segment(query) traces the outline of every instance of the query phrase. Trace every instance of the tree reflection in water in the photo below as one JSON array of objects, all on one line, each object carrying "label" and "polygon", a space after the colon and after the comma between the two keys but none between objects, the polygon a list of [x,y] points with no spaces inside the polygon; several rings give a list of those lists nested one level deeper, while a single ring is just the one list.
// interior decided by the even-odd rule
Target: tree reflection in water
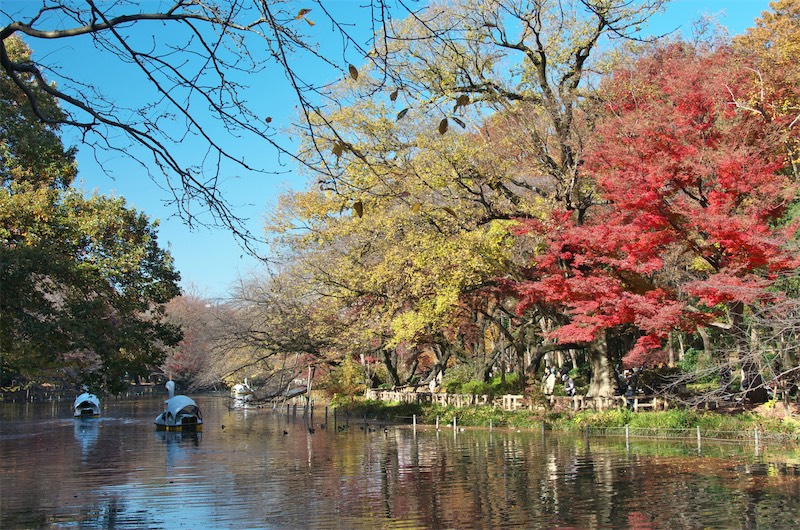
[{"label": "tree reflection in water", "polygon": [[505,527],[652,528],[670,527],[791,528],[800,517],[800,480],[797,457],[767,446],[757,457],[750,447],[704,445],[699,458],[694,443],[631,441],[628,451],[623,441],[549,433],[494,430],[438,431],[428,427],[390,426],[386,428],[323,428],[320,421],[278,414],[266,409],[230,410],[224,398],[200,397],[206,421],[202,433],[157,432],[151,421],[162,405],[161,399],[110,402],[103,418],[80,424],[69,417],[69,404],[65,404],[62,417],[47,408],[28,407],[25,412],[4,410],[0,446],[0,527],[5,529],[75,524],[92,529],[119,526],[150,528],[193,527],[191,521],[203,521],[202,527],[313,528],[501,528]]}]

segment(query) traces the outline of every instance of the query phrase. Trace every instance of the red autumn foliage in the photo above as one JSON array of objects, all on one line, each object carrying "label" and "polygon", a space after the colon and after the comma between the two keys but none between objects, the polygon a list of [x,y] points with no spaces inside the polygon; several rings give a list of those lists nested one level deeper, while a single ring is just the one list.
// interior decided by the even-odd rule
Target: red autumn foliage
[{"label": "red autumn foliage", "polygon": [[726,49],[701,50],[681,43],[659,48],[628,67],[619,70],[602,87],[607,103],[584,155],[583,170],[592,177],[607,205],[595,208],[580,226],[569,212],[555,211],[547,222],[527,223],[524,229],[543,237],[547,246],[531,269],[529,279],[516,285],[522,311],[537,303],[557,308],[568,315],[570,321],[553,331],[552,337],[564,342],[593,341],[603,330],[634,325],[642,334],[626,361],[633,364],[657,360],[663,338],[673,329],[690,330],[720,316],[723,304],[734,302],[754,303],[775,295],[767,290],[776,274],[798,267],[797,257],[786,249],[793,230],[777,223],[797,193],[797,186],[785,169],[787,133],[798,135],[770,113],[770,102],[756,101],[762,80],[746,62]]}]

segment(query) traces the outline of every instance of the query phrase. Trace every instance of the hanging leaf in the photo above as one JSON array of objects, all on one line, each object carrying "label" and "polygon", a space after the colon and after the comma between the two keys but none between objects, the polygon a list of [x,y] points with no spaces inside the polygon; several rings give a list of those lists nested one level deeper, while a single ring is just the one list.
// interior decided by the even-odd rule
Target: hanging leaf
[{"label": "hanging leaf", "polygon": [[421,203],[417,202],[412,205],[412,211],[413,213],[417,213],[420,211],[421,207]]},{"label": "hanging leaf", "polygon": [[391,101],[395,101],[397,99],[398,95],[398,91],[396,88],[389,96]]},{"label": "hanging leaf", "polygon": [[447,132],[448,128],[448,118],[443,118],[445,119],[442,119],[438,127],[438,130],[441,135],[443,135]]},{"label": "hanging leaf", "polygon": [[265,122],[267,123],[271,123],[272,119],[272,117],[268,117],[270,116],[266,117]]},{"label": "hanging leaf", "polygon": [[457,219],[457,215],[455,211],[454,210],[446,206],[442,208],[443,210],[452,216]]},{"label": "hanging leaf", "polygon": [[456,117],[452,117],[451,119],[463,128],[466,128],[466,126],[464,122],[460,119]]},{"label": "hanging leaf", "polygon": [[335,143],[332,149],[333,154],[338,158],[343,154],[343,150],[344,146],[341,142]]},{"label": "hanging leaf", "polygon": [[465,106],[469,104],[470,103],[470,99],[468,95],[464,94],[462,94],[457,98],[455,107],[456,109],[461,106]]},{"label": "hanging leaf", "polygon": [[315,24],[314,22],[307,18],[303,19],[307,22],[307,24],[313,27]]},{"label": "hanging leaf", "polygon": [[360,219],[363,215],[363,203],[359,200],[360,201],[355,201],[353,205],[353,210]]},{"label": "hanging leaf", "polygon": [[395,119],[399,120],[401,119],[406,115],[409,110],[409,108],[406,108],[397,113],[397,118]]},{"label": "hanging leaf", "polygon": [[355,81],[358,79],[359,75],[358,69],[353,65],[351,63],[348,67],[349,73],[352,79]]},{"label": "hanging leaf", "polygon": [[298,20],[304,17],[311,11],[311,9],[305,8],[299,10],[295,18],[297,20]]}]

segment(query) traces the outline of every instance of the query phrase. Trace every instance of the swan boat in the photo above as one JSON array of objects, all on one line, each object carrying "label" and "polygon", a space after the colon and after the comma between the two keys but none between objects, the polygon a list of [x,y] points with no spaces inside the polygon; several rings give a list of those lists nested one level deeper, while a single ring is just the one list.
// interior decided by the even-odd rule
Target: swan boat
[{"label": "swan boat", "polygon": [[169,393],[169,397],[165,402],[165,408],[163,412],[157,416],[154,422],[158,430],[176,431],[191,430],[198,431],[202,429],[202,417],[201,412],[195,401],[184,395],[174,395],[175,382],[170,381],[166,385]]},{"label": "swan boat", "polygon": [[248,382],[246,377],[243,384],[239,382],[231,388],[231,397],[237,401],[246,402],[252,401],[254,397],[254,393]]},{"label": "swan boat", "polygon": [[87,392],[85,392],[77,396],[73,404],[73,413],[74,417],[92,417],[100,415],[100,402],[98,397],[94,394]]}]

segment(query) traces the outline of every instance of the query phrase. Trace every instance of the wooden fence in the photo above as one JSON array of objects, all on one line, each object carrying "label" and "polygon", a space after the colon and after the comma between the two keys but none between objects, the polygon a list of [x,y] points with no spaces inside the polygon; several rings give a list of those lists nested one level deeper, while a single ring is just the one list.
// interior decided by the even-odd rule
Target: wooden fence
[{"label": "wooden fence", "polygon": [[[389,402],[412,403],[435,403],[446,406],[463,407],[475,405],[490,405],[509,411],[536,408],[522,395],[507,395],[497,396],[470,394],[457,394],[369,389],[366,394],[367,399]],[[624,396],[602,397],[570,396],[547,396],[547,402],[550,407],[556,410],[604,410],[628,406],[628,399]],[[636,396],[630,399],[630,406],[634,411],[649,410],[667,410],[670,406],[666,399],[655,396]]]}]

